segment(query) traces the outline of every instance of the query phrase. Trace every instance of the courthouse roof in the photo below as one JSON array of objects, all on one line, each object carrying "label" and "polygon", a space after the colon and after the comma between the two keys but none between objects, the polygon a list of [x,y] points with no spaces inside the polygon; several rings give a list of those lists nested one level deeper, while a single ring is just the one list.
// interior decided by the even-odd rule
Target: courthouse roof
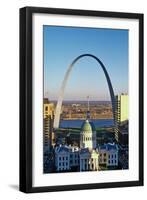
[{"label": "courthouse roof", "polygon": [[100,145],[99,148],[101,150],[105,150],[109,151],[114,150],[118,150],[118,148],[117,144],[112,143],[108,143],[106,144]]},{"label": "courthouse roof", "polygon": [[94,124],[91,122],[88,121],[90,120],[85,120],[87,121],[83,121],[85,122],[83,123],[81,128],[82,132],[91,132],[96,131]]}]

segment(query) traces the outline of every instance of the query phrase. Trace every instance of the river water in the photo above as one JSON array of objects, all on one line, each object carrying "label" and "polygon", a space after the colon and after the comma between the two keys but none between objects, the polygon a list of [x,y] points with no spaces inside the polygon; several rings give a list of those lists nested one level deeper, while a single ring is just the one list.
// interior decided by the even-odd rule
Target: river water
[{"label": "river water", "polygon": [[[60,127],[63,128],[80,128],[85,120],[60,120]],[[111,127],[114,123],[113,124],[113,119],[94,119],[92,120],[91,120],[94,124],[96,128],[101,127],[99,128],[106,127]]]}]

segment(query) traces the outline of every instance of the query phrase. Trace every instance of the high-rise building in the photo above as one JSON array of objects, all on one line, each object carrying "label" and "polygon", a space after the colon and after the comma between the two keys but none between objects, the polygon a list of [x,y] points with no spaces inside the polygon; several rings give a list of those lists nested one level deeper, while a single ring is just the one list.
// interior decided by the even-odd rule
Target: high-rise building
[{"label": "high-rise building", "polygon": [[116,105],[115,116],[115,137],[118,143],[119,142],[120,142],[121,135],[121,131],[122,127],[126,125],[127,123],[128,125],[128,115],[129,109],[128,105],[129,107],[128,102],[129,104],[128,99],[128,95],[126,94],[120,94],[122,95],[117,95],[116,98],[115,107]]},{"label": "high-rise building", "polygon": [[44,157],[43,155],[44,161],[44,173],[46,173],[53,172],[54,168],[54,163],[53,148],[52,148],[54,144],[54,134],[53,130],[54,114],[54,104],[49,102],[48,99],[45,98],[43,104],[43,151]]},{"label": "high-rise building", "polygon": [[43,109],[44,118],[48,117],[49,115],[52,119],[54,115],[54,111],[55,109],[54,104],[49,102],[50,101],[46,102],[45,100],[44,105],[44,111]]},{"label": "high-rise building", "polygon": [[54,113],[54,109],[55,111],[54,105],[55,104],[51,103],[46,99],[44,100],[43,111],[43,130],[44,138],[43,136],[44,142],[44,152],[48,152],[54,143],[54,134],[53,129]]},{"label": "high-rise building", "polygon": [[120,94],[122,95],[117,95],[116,98],[116,119],[118,123],[121,123],[127,120],[128,120],[128,95],[126,94]]}]

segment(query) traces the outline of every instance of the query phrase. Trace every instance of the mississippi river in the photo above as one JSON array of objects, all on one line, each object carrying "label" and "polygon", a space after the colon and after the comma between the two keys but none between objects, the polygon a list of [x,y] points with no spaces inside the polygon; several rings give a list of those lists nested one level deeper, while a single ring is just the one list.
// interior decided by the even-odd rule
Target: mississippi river
[{"label": "mississippi river", "polygon": [[[60,120],[60,127],[63,128],[79,128],[81,127],[83,122],[85,121],[83,120]],[[111,127],[113,124],[113,119],[95,119],[91,120],[94,124],[96,128],[101,127],[99,128],[106,127]]]}]

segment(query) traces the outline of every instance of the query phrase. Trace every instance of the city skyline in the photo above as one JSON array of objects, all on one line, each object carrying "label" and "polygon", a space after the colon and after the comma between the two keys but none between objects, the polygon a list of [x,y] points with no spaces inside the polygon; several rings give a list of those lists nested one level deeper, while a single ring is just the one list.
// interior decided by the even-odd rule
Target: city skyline
[{"label": "city skyline", "polygon": [[99,104],[95,103],[89,111],[89,105],[81,104],[65,104],[62,110],[62,114],[59,127],[54,127],[56,105],[52,102],[50,102],[46,99],[44,99],[44,106],[43,125],[44,157],[43,163],[44,169],[44,173],[55,173],[92,171],[119,170],[129,169],[128,150],[129,150],[128,141],[128,95],[121,95],[117,97],[116,112],[115,124],[112,118],[112,113],[110,105],[103,104]]},{"label": "city skyline", "polygon": [[[65,74],[68,67],[76,56],[80,55],[84,53],[90,53],[96,56],[101,59],[105,66],[108,72],[111,79],[115,94],[128,93],[128,30],[122,30],[91,28],[64,27],[44,26],[44,97],[47,97],[51,100],[57,100],[58,98],[60,88]],[[89,96],[91,101],[110,101],[110,96],[105,77],[102,70],[98,65],[94,59],[90,58],[84,58],[76,63],[69,80],[66,89],[65,88],[64,100],[86,100],[86,97]]]}]

